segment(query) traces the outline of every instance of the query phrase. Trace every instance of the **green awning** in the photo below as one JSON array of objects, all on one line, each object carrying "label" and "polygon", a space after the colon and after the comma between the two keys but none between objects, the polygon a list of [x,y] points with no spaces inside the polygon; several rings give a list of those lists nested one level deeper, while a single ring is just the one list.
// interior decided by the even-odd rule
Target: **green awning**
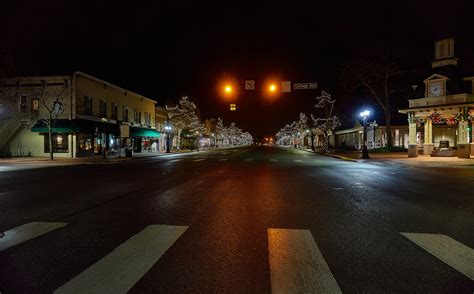
[{"label": "green awning", "polygon": [[161,137],[161,133],[160,133],[154,129],[142,128],[135,127],[131,127],[130,130],[130,135],[133,137],[150,137],[157,138]]},{"label": "green awning", "polygon": [[[79,131],[79,127],[74,120],[58,119],[53,121],[52,126],[52,132],[55,133],[74,133]],[[38,120],[35,124],[31,129],[32,132],[47,133],[49,132],[46,122],[42,120]]]},{"label": "green awning", "polygon": [[[75,127],[53,127],[52,129],[52,133],[74,133],[79,131],[79,128]],[[33,127],[31,130],[32,132],[47,133],[49,132],[48,128],[46,127]]]}]

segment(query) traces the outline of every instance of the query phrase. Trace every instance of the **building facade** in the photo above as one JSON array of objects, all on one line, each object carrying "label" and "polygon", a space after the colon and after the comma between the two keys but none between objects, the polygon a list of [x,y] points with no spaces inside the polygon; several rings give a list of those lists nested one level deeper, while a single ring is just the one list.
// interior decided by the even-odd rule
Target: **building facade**
[{"label": "building facade", "polygon": [[8,153],[14,156],[49,156],[49,125],[51,126],[53,154],[57,157],[73,157],[120,154],[130,149],[134,152],[147,152],[153,150],[152,145],[163,135],[156,130],[155,101],[79,71],[69,76],[25,77],[0,79],[0,96],[3,102],[2,110],[0,118],[3,136],[0,146],[3,153]]},{"label": "building facade", "polygon": [[[363,146],[363,127],[357,120],[352,128],[340,129],[333,132],[329,137],[329,142],[330,146],[338,149],[357,150],[361,150]],[[367,122],[367,149],[375,149],[387,147],[387,131],[385,126],[380,126],[375,122]],[[393,142],[393,146],[406,149],[408,146],[408,126],[391,126]]]},{"label": "building facade", "polygon": [[399,111],[408,115],[409,137],[409,157],[417,157],[420,151],[431,156],[455,156],[467,158],[474,153],[472,146],[473,138],[472,123],[474,115],[474,74],[462,74],[458,67],[458,60],[454,54],[454,39],[446,39],[435,42],[435,57],[430,75],[416,87],[414,99],[409,100],[409,107]]}]

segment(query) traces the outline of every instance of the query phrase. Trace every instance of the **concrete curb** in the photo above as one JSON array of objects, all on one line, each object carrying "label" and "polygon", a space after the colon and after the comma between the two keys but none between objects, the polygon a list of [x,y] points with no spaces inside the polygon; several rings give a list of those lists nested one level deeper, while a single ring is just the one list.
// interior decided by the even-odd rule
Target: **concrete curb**
[{"label": "concrete curb", "polygon": [[298,149],[300,150],[307,151],[305,152],[315,153],[320,155],[334,158],[346,161],[355,162],[359,162],[358,160],[342,156],[338,155],[328,154],[330,153],[325,153],[317,151],[314,151],[306,149]]}]

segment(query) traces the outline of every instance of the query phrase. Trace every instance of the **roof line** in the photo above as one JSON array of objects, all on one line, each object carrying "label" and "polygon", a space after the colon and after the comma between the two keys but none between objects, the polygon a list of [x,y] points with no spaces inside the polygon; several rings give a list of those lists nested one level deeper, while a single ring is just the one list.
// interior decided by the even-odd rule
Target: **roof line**
[{"label": "roof line", "polygon": [[156,105],[157,101],[141,95],[132,91],[122,88],[109,82],[107,82],[98,78],[82,72],[78,71],[77,71],[73,74],[83,76],[91,80],[99,83],[103,83],[122,91],[133,94],[141,98],[149,100],[155,103]]}]

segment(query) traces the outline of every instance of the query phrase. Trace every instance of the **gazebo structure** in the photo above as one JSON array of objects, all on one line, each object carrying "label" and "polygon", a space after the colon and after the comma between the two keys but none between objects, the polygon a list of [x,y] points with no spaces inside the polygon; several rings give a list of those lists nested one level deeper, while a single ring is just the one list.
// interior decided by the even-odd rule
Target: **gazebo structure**
[{"label": "gazebo structure", "polygon": [[428,154],[432,156],[457,156],[461,158],[468,158],[474,153],[472,125],[474,117],[474,75],[462,75],[457,66],[457,60],[454,56],[454,39],[446,39],[435,42],[435,59],[432,63],[432,70],[431,75],[415,88],[415,99],[409,100],[409,108],[399,110],[400,113],[408,114],[409,136],[408,157],[418,157],[418,150],[422,148],[424,154]]}]

